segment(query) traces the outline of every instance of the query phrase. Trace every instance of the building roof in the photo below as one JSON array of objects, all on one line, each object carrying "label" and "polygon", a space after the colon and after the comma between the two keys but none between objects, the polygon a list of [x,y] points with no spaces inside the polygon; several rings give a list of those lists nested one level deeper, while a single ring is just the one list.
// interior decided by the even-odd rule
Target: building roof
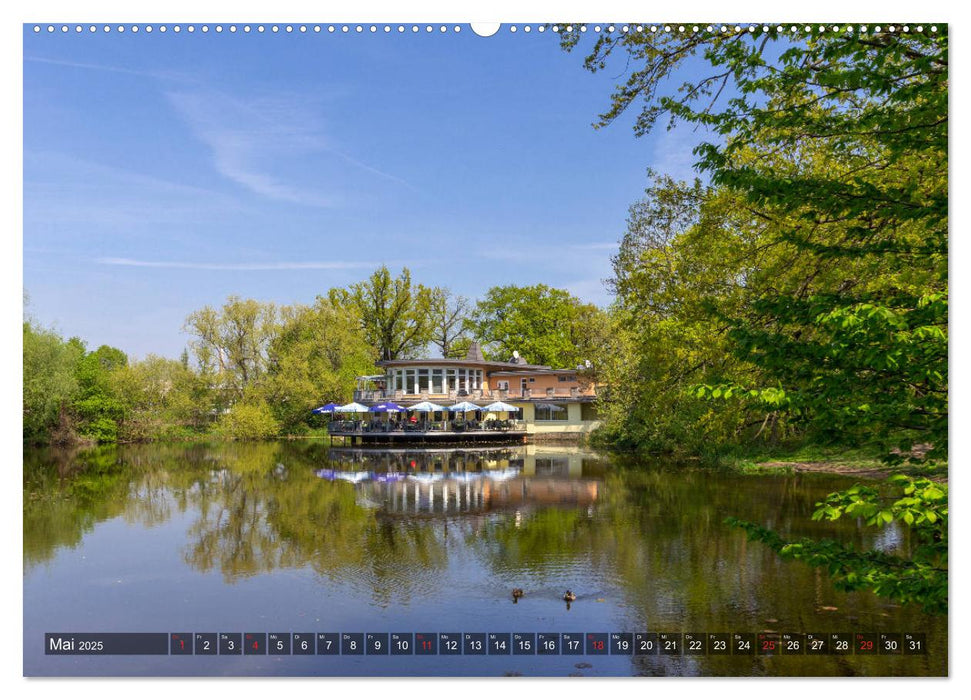
[{"label": "building roof", "polygon": [[490,372],[490,375],[496,376],[513,375],[560,374],[576,374],[581,370],[573,369],[554,369],[544,366],[528,366],[524,367],[518,367],[507,369],[501,369]]},{"label": "building roof", "polygon": [[414,359],[380,360],[375,364],[384,367],[433,365],[442,366],[469,366],[501,369],[520,370],[531,368],[535,370],[550,370],[550,367],[541,365],[526,365],[510,362],[445,358],[421,358]]}]

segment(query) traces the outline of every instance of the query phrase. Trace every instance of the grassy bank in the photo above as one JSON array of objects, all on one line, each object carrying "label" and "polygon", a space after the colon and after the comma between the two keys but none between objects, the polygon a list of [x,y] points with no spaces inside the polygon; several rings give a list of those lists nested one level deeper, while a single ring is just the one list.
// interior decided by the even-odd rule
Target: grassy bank
[{"label": "grassy bank", "polygon": [[894,465],[882,459],[882,453],[872,449],[862,448],[828,447],[813,445],[802,445],[787,448],[765,448],[741,450],[718,456],[717,463],[721,467],[748,474],[818,472],[858,476],[866,478],[883,479],[895,474],[918,475],[946,483],[948,478],[947,462],[916,463],[905,460]]}]

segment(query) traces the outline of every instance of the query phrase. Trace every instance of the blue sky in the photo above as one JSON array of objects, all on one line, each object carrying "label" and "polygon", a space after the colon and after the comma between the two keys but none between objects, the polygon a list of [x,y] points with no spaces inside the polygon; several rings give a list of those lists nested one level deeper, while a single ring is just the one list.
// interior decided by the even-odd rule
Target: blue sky
[{"label": "blue sky", "polygon": [[490,38],[476,37],[465,25],[461,33],[269,33],[36,33],[24,28],[24,280],[30,316],[67,336],[78,335],[94,347],[106,342],[140,358],[149,353],[177,356],[189,339],[180,330],[187,314],[207,304],[218,305],[230,294],[280,303],[311,303],[317,294],[364,279],[379,264],[411,268],[414,279],[476,299],[492,285],[547,283],[600,305],[610,302],[602,281],[610,275],[610,257],[624,231],[627,207],[644,192],[647,167],[689,178],[696,135],[684,128],[635,139],[630,114],[605,130],[590,125],[607,105],[612,85],[625,79],[622,63],[594,76],[582,69],[583,52],[563,53],[553,35],[502,31]]}]

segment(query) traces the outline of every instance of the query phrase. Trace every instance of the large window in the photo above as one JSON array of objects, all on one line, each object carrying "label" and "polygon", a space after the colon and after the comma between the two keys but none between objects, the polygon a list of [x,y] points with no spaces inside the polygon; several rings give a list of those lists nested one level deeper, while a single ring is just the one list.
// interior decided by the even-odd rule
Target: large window
[{"label": "large window", "polygon": [[471,392],[483,387],[484,372],[480,369],[435,367],[417,367],[413,368],[391,370],[387,375],[389,388],[408,394],[430,393],[438,395],[463,390]]},{"label": "large window", "polygon": [[535,407],[535,419],[537,422],[546,421],[566,421],[568,412],[565,407],[552,404],[537,404]]},{"label": "large window", "polygon": [[581,403],[581,420],[586,421],[594,421],[599,420],[598,410],[595,403]]}]

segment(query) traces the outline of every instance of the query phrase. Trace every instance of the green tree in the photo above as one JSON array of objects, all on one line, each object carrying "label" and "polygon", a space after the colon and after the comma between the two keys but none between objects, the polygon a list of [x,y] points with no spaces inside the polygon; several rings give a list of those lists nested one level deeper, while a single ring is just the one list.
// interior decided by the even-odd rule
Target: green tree
[{"label": "green tree", "polygon": [[243,400],[236,403],[222,415],[218,419],[214,427],[214,432],[218,435],[239,440],[261,440],[271,438],[279,435],[281,428],[270,407],[266,402],[259,399]]},{"label": "green tree", "polygon": [[[848,445],[876,439],[889,455],[909,453],[915,442],[927,443],[930,449],[916,451],[915,459],[939,459],[947,455],[947,260],[948,52],[946,27],[904,33],[829,31],[790,38],[778,30],[731,33],[606,33],[599,36],[584,65],[593,72],[605,68],[614,52],[624,53],[633,68],[597,125],[606,126],[636,102],[644,105],[635,118],[635,134],[648,133],[662,114],[704,130],[710,139],[695,149],[698,167],[765,224],[763,250],[796,250],[799,274],[784,275],[778,284],[761,286],[738,311],[723,313],[731,351],[742,367],[758,371],[698,387],[698,396],[754,403],[784,413],[819,437]],[[791,543],[776,532],[750,522],[732,521],[783,555],[827,568],[839,586],[861,588],[940,611],[946,608],[946,492],[925,482],[908,482],[903,496],[887,508],[874,490],[852,489],[832,495],[817,511],[816,517],[865,516],[871,524],[898,520],[919,530],[920,546],[910,560],[875,552],[857,553],[837,543],[807,539]],[[671,90],[670,79],[700,54],[713,71]],[[565,49],[575,47],[581,34],[577,29],[561,39]]]},{"label": "green tree", "polygon": [[[662,115],[700,127],[712,139],[696,148],[697,166],[709,175],[713,185],[738,195],[746,207],[767,225],[767,244],[798,248],[806,272],[801,285],[768,287],[740,313],[725,318],[736,357],[763,370],[757,382],[727,382],[702,388],[708,396],[743,397],[788,414],[830,440],[851,443],[872,439],[907,450],[917,441],[929,443],[928,459],[944,457],[947,447],[947,141],[948,67],[946,26],[936,31],[900,33],[826,32],[792,40],[773,28],[768,32],[678,34],[638,32],[600,34],[584,65],[591,71],[604,69],[615,52],[625,53],[633,68],[597,125],[606,126],[636,103],[645,105],[636,116],[635,134],[648,133]],[[713,68],[709,74],[669,90],[680,66],[700,54]],[[839,285],[820,284],[817,279],[844,268],[851,271]],[[562,37],[566,49],[575,46],[581,34],[575,30]]]},{"label": "green tree", "polygon": [[471,340],[465,334],[465,320],[471,308],[468,298],[458,295],[454,295],[448,288],[434,288],[432,295],[430,313],[432,325],[431,343],[437,347],[444,358],[457,357],[464,357],[466,351]]},{"label": "green tree", "polygon": [[732,356],[724,315],[737,312],[765,278],[778,283],[778,274],[787,274],[787,265],[770,265],[765,252],[760,253],[760,228],[746,217],[736,198],[695,182],[688,185],[654,173],[644,198],[630,206],[627,231],[613,260],[614,276],[609,283],[615,295],[610,328],[598,334],[600,351],[595,357],[605,385],[601,405],[606,428],[599,438],[651,451],[684,451],[696,453],[743,438],[748,428],[765,420],[765,411],[743,409],[738,405],[714,406],[691,391],[700,383],[724,380],[725,376],[744,377],[751,371]]},{"label": "green tree", "polygon": [[[78,391],[71,408],[77,419],[77,430],[82,437],[99,443],[114,442],[118,439],[118,425],[124,417],[124,404],[115,391],[111,375],[128,365],[127,355],[120,350],[103,344],[95,350],[81,355],[75,369]],[[81,340],[72,338],[71,342],[82,348],[85,346]]]},{"label": "green tree", "polygon": [[80,353],[77,347],[64,341],[56,332],[36,326],[33,322],[25,321],[23,325],[23,437],[26,442],[41,443],[50,441],[53,432],[69,409],[78,388],[75,370]]},{"label": "green tree", "polygon": [[366,341],[360,326],[360,321],[349,307],[336,307],[327,299],[318,297],[313,307],[296,306],[286,310],[279,331],[270,344],[268,374],[261,393],[273,408],[274,414],[286,431],[293,431],[307,424],[311,417],[311,409],[329,401],[345,402],[350,400],[357,376],[373,373],[377,350]]},{"label": "green tree", "polygon": [[226,403],[238,400],[248,388],[259,383],[267,370],[269,345],[277,331],[279,311],[276,304],[230,296],[220,309],[207,306],[187,317],[184,329],[195,338],[190,344],[202,375],[208,378],[213,386],[224,393]]},{"label": "green tree", "polygon": [[431,318],[431,311],[436,295],[441,296],[441,291],[428,288],[420,284],[413,284],[410,271],[405,267],[397,278],[393,278],[387,267],[382,265],[368,280],[352,285],[349,289],[332,288],[328,296],[333,306],[349,308],[358,316],[366,338],[378,351],[380,359],[390,360],[408,357],[422,353],[432,338],[434,324]]},{"label": "green tree", "polygon": [[124,416],[118,427],[118,439],[127,442],[179,437],[201,433],[210,421],[213,408],[212,397],[205,380],[181,362],[149,354],[144,360],[130,363],[114,372],[111,378],[114,393],[124,405]]},{"label": "green tree", "polygon": [[562,368],[573,368],[591,358],[583,352],[593,346],[592,337],[593,322],[602,313],[595,306],[584,303],[564,290],[539,284],[530,286],[509,285],[493,287],[476,304],[468,320],[467,331],[487,347],[492,356],[508,360],[516,350],[530,363]]}]

